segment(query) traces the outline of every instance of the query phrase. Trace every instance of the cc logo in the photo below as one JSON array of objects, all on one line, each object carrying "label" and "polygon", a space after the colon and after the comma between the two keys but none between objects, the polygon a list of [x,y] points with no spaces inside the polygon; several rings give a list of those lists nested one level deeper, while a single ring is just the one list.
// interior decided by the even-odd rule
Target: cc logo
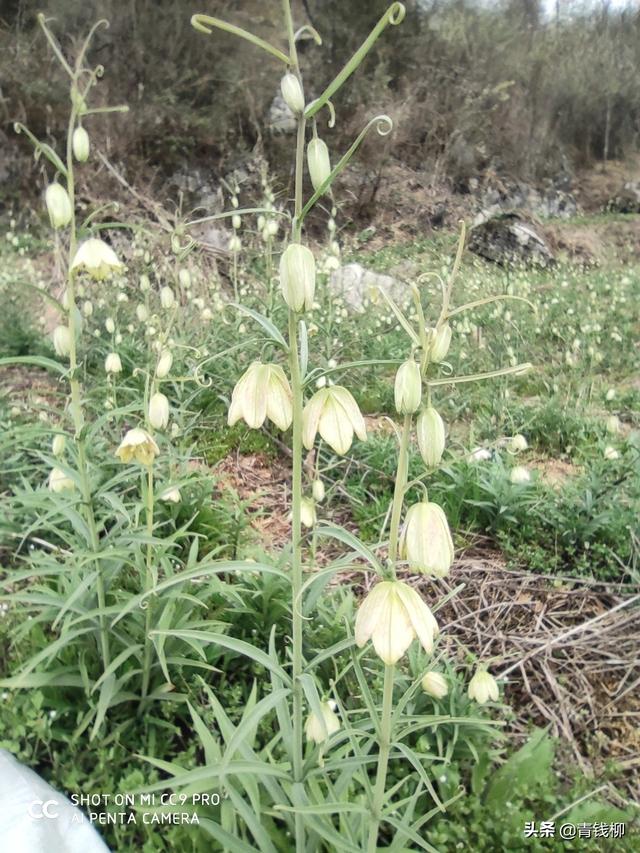
[{"label": "cc logo", "polygon": [[58,800],[46,800],[48,801],[36,800],[29,805],[28,812],[30,817],[35,820],[39,820],[45,818],[50,819],[54,819],[58,817],[58,812],[54,810],[54,807],[58,805]]}]

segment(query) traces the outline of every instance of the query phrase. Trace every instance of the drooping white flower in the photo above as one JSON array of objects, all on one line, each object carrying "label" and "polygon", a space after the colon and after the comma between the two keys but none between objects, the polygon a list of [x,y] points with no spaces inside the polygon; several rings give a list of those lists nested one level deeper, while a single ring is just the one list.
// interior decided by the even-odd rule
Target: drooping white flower
[{"label": "drooping white flower", "polygon": [[72,148],[74,156],[78,162],[86,162],[89,156],[90,150],[90,142],[88,134],[84,127],[78,126],[74,131],[72,138]]},{"label": "drooping white flower", "polygon": [[315,294],[316,274],[314,255],[309,248],[297,243],[292,243],[286,248],[281,257],[279,268],[281,292],[286,303],[291,310],[298,312],[307,311],[312,308]]},{"label": "drooping white flower", "polygon": [[346,388],[335,385],[322,388],[315,393],[305,407],[303,414],[303,443],[307,450],[311,450],[318,432],[321,436],[337,454],[343,455],[351,448],[354,432],[362,441],[366,441],[366,426],[362,415],[354,398]]},{"label": "drooping white flower", "polygon": [[283,99],[291,111],[295,115],[299,115],[304,111],[305,105],[303,90],[299,80],[293,73],[289,72],[281,78],[281,91]]},{"label": "drooping white flower", "polygon": [[70,268],[72,272],[84,270],[92,277],[97,280],[101,280],[122,269],[123,265],[111,247],[101,239],[95,238],[89,238],[78,247]]},{"label": "drooping white flower", "polygon": [[429,352],[429,357],[432,362],[437,363],[441,363],[447,356],[450,346],[452,335],[451,327],[447,322],[432,330],[431,339],[431,344]]},{"label": "drooping white flower", "polygon": [[510,478],[511,483],[516,484],[525,484],[530,482],[531,478],[530,470],[523,466],[516,466],[511,469]]},{"label": "drooping white flower", "polygon": [[445,445],[445,427],[442,418],[433,406],[429,406],[421,412],[417,419],[416,432],[419,450],[425,465],[430,468],[438,466],[441,461]]},{"label": "drooping white flower", "polygon": [[73,213],[70,199],[66,189],[58,183],[54,182],[48,186],[45,192],[45,201],[51,225],[56,229],[65,227],[70,223]]},{"label": "drooping white flower", "polygon": [[448,574],[453,561],[454,553],[453,543],[446,515],[440,506],[432,502],[423,501],[412,505],[407,512],[399,543],[401,558],[406,559],[411,570],[440,578]]},{"label": "drooping white flower", "polygon": [[135,428],[128,431],[125,435],[121,443],[116,451],[116,456],[124,463],[128,463],[134,460],[144,465],[151,465],[155,457],[159,454],[159,450],[158,446],[150,434],[141,428]]},{"label": "drooping white flower", "polygon": [[394,395],[396,411],[400,414],[412,414],[417,411],[420,405],[422,393],[422,383],[419,365],[413,359],[409,359],[398,368],[395,379]]},{"label": "drooping white flower", "polygon": [[315,137],[308,143],[307,150],[307,161],[310,178],[314,189],[316,192],[329,177],[331,173],[331,167],[329,151],[325,142],[317,137]]},{"label": "drooping white flower", "polygon": [[498,684],[490,673],[484,669],[481,668],[476,671],[469,684],[468,689],[468,694],[469,698],[474,700],[481,705],[485,704],[490,700],[496,702],[499,698],[499,691]]},{"label": "drooping white flower", "polygon": [[167,427],[169,419],[169,402],[166,396],[160,392],[156,392],[151,397],[149,401],[148,412],[148,420],[152,427],[159,430]]},{"label": "drooping white flower", "polygon": [[55,352],[58,356],[65,357],[69,355],[71,347],[71,333],[69,327],[65,325],[57,325],[53,332],[53,343]]},{"label": "drooping white flower", "polygon": [[405,653],[413,640],[417,638],[427,653],[432,653],[435,639],[439,631],[437,623],[430,609],[417,592],[411,587],[399,580],[378,582],[369,593],[358,609],[355,626],[355,639],[358,647],[363,647],[370,639],[378,656],[388,665],[395,664]]},{"label": "drooping white flower", "polygon": [[262,426],[267,417],[279,428],[284,431],[291,425],[293,416],[291,388],[282,367],[278,365],[254,362],[243,375],[234,388],[228,416],[228,423],[230,427],[242,418],[250,428],[256,429]]},{"label": "drooping white flower", "polygon": [[118,353],[111,352],[106,356],[105,363],[105,371],[110,374],[119,374],[122,370],[122,365],[120,357]]},{"label": "drooping white flower", "polygon": [[340,721],[334,710],[333,703],[326,701],[321,703],[321,708],[322,716],[320,719],[313,711],[307,719],[305,726],[305,733],[307,740],[319,745],[325,742],[329,737],[340,729]]},{"label": "drooping white flower", "polygon": [[49,490],[55,493],[59,493],[66,490],[71,490],[75,488],[75,483],[62,469],[55,467],[51,469],[48,479],[48,486]]}]

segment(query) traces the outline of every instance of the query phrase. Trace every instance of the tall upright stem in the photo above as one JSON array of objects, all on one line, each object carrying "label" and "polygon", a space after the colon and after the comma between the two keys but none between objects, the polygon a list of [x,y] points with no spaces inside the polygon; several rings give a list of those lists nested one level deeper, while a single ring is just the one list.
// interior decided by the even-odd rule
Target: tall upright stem
[{"label": "tall upright stem", "polygon": [[[153,464],[149,464],[147,472],[146,495],[146,529],[148,540],[146,554],[146,565],[145,592],[151,590],[154,584],[153,567],[152,561],[153,557],[153,546],[151,540],[153,535],[154,519],[154,487]],[[144,651],[142,681],[142,696],[143,700],[147,697],[150,679],[152,643],[149,635],[151,627],[152,607],[152,597],[148,597],[145,614]]]},{"label": "tall upright stem", "polygon": [[379,735],[379,753],[371,816],[369,823],[369,831],[367,849],[367,853],[375,853],[377,846],[378,834],[386,785],[386,780],[391,742],[394,672],[394,666],[387,664],[385,668],[382,712]]},{"label": "tall upright stem", "polygon": [[389,563],[395,573],[395,565],[397,557],[400,520],[407,480],[408,464],[408,452],[412,419],[412,415],[405,415],[400,443],[391,517],[389,545]]},{"label": "tall upright stem", "polygon": [[[298,348],[297,319],[295,312],[289,311],[288,329],[289,345],[289,359],[293,404],[293,433],[292,444],[293,460],[292,483],[292,635],[293,717],[292,723],[293,743],[294,806],[301,804],[303,792],[303,693],[300,678],[303,666],[301,594],[302,582],[301,526],[302,477],[302,427],[303,393]],[[296,154],[295,161],[295,194],[292,242],[300,242],[303,181],[305,130],[305,119],[303,114],[297,117]],[[283,0],[283,9],[288,38],[292,72],[300,78],[290,4],[290,0]],[[295,812],[295,833],[296,853],[305,853],[305,831],[303,814]]]},{"label": "tall upright stem", "polygon": [[96,575],[96,584],[99,613],[100,644],[104,670],[108,667],[110,660],[109,642],[105,614],[106,599],[102,565],[98,556],[99,540],[93,507],[83,431],[84,421],[80,383],[77,376],[78,370],[76,342],[76,302],[74,273],[69,269],[77,248],[75,206],[75,189],[72,139],[77,117],[77,110],[75,104],[71,108],[68,127],[66,152],[67,190],[71,205],[71,212],[67,288],[68,323],[70,335],[70,348],[69,355],[71,402],[70,408],[74,426],[74,438],[77,451],[79,476],[81,488],[83,511],[89,532],[91,546],[94,556]]}]

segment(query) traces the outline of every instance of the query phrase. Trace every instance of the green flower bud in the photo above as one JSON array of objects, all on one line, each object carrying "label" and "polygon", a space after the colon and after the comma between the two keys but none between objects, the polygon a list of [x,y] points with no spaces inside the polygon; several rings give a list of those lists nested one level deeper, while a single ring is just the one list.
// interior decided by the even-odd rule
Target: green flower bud
[{"label": "green flower bud", "polygon": [[150,399],[148,409],[148,419],[151,426],[158,430],[167,428],[169,418],[169,402],[167,398],[164,394],[157,392]]},{"label": "green flower bud", "polygon": [[418,410],[421,400],[422,383],[419,365],[410,358],[400,366],[397,372],[395,382],[395,403],[396,409],[399,414],[412,414]]},{"label": "green flower bud", "polygon": [[320,187],[328,178],[331,172],[330,158],[328,148],[324,141],[316,137],[309,142],[307,148],[307,160],[310,177],[313,187],[317,191]]},{"label": "green flower bud", "polygon": [[88,133],[82,126],[78,126],[74,131],[72,138],[72,147],[74,156],[78,162],[86,162],[89,156],[90,150],[90,143]]},{"label": "green flower bud", "polygon": [[440,464],[445,445],[445,427],[441,417],[434,407],[430,406],[421,412],[417,420],[416,430],[419,449],[425,465],[430,469]]},{"label": "green flower bud", "polygon": [[171,352],[165,349],[161,354],[156,369],[156,377],[160,379],[166,378],[170,371],[173,362],[173,358]]},{"label": "green flower bud", "polygon": [[284,299],[291,310],[298,312],[311,309],[314,301],[316,272],[314,256],[310,249],[297,243],[291,243],[282,254],[279,267],[281,288]]},{"label": "green flower bud", "polygon": [[55,229],[66,227],[71,221],[73,212],[69,196],[65,188],[56,181],[47,187],[45,194],[45,201],[51,224]]},{"label": "green flower bud", "polygon": [[64,357],[69,355],[71,346],[71,336],[70,329],[65,325],[58,325],[53,332],[53,339],[54,349],[57,355]]},{"label": "green flower bud", "polygon": [[431,337],[431,346],[429,354],[430,360],[435,363],[440,363],[445,359],[450,347],[452,332],[451,328],[448,323],[445,323],[432,330]]},{"label": "green flower bud", "polygon": [[437,699],[442,699],[447,695],[449,690],[447,681],[440,673],[433,671],[428,671],[423,677],[421,683],[422,688],[425,693]]},{"label": "green flower bud", "polygon": [[282,96],[285,102],[294,115],[302,115],[305,105],[303,90],[300,82],[294,74],[289,72],[282,77],[281,82],[281,90]]},{"label": "green flower bud", "polygon": [[53,454],[57,457],[61,457],[64,453],[66,441],[65,436],[61,434],[56,434],[52,442],[52,450]]}]

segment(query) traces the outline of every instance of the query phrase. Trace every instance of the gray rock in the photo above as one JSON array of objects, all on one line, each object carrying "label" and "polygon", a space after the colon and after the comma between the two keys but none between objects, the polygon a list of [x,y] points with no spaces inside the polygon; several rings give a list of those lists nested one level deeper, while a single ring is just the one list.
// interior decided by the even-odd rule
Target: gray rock
[{"label": "gray rock", "polygon": [[501,265],[521,265],[543,267],[552,266],[555,262],[552,251],[541,233],[530,223],[522,220],[514,214],[502,214],[476,224],[470,231],[468,245],[469,250],[488,260]]},{"label": "gray rock", "polygon": [[379,290],[384,290],[392,299],[401,306],[406,305],[412,297],[408,286],[394,277],[368,270],[358,263],[352,263],[344,266],[332,273],[329,280],[329,289],[334,296],[343,298],[347,308],[356,313],[363,313],[371,303],[380,303],[383,299]]},{"label": "gray rock", "polygon": [[272,132],[281,133],[292,133],[296,131],[297,123],[293,113],[285,102],[281,94],[277,93],[272,102],[269,108],[267,116],[267,125]]},{"label": "gray rock", "polygon": [[492,187],[481,196],[482,209],[475,219],[474,224],[487,221],[501,213],[510,213],[518,211],[526,211],[534,216],[560,218],[570,218],[578,213],[578,208],[576,200],[572,194],[562,189],[552,186],[540,191],[526,184],[517,184],[499,188]]},{"label": "gray rock", "polygon": [[631,181],[624,184],[620,191],[612,198],[608,201],[607,208],[609,211],[623,213],[640,213],[640,182]]}]

